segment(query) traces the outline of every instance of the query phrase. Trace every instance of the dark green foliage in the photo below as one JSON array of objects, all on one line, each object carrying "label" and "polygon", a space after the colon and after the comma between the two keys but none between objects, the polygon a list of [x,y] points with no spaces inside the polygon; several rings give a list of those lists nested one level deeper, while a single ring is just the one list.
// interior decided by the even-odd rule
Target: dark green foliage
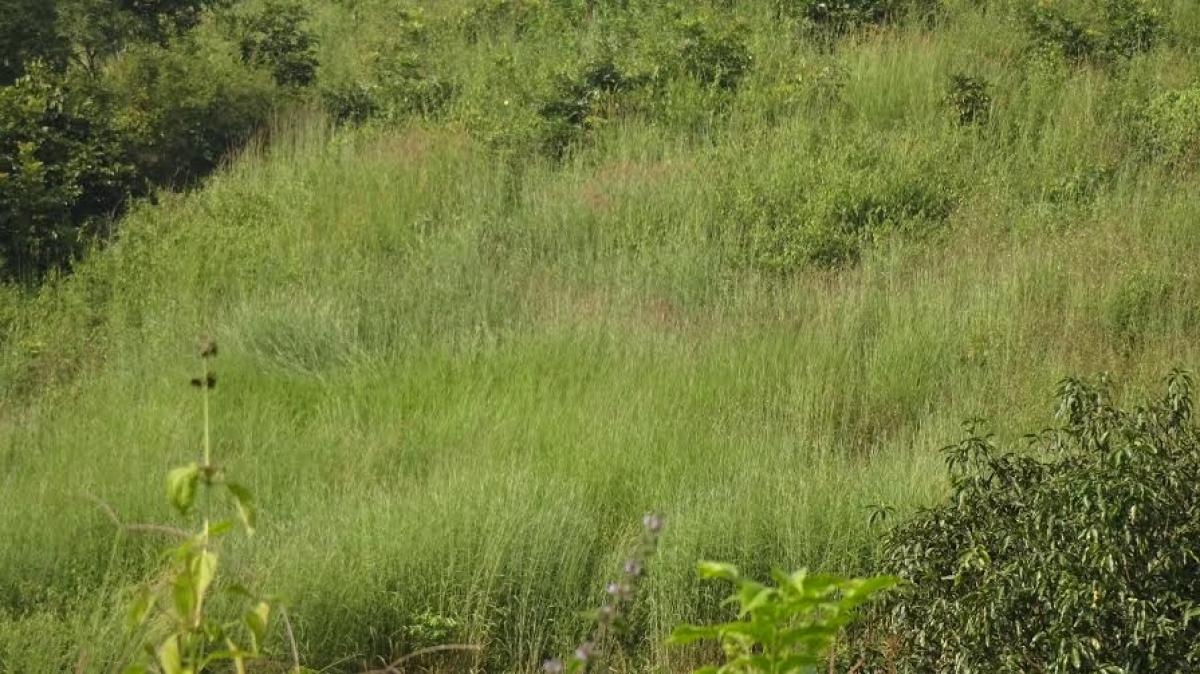
[{"label": "dark green foliage", "polygon": [[412,115],[432,115],[443,109],[454,98],[455,88],[453,84],[438,76],[427,62],[414,53],[403,50],[395,50],[384,55],[374,65],[375,89],[379,111],[384,118],[394,121]]},{"label": "dark green foliage", "polygon": [[1075,0],[1056,3],[1040,1],[1031,2],[1023,13],[1023,20],[1034,41],[1040,48],[1059,53],[1070,61],[1111,61],[1151,49],[1162,37],[1165,29],[1157,10],[1145,0]]},{"label": "dark green foliage", "polygon": [[682,20],[677,28],[680,36],[676,49],[676,59],[682,72],[707,86],[728,90],[736,88],[753,63],[747,44],[745,26],[736,23],[726,24],[693,17]]},{"label": "dark green foliage", "polygon": [[601,120],[612,114],[617,103],[616,96],[641,85],[643,80],[626,75],[609,57],[586,64],[575,76],[562,75],[558,78],[553,95],[539,107],[539,113],[546,124],[545,143],[547,150],[558,156]]},{"label": "dark green foliage", "polygon": [[213,171],[230,150],[242,145],[265,120],[272,106],[273,89],[266,77],[240,67],[234,59],[204,52],[146,46],[130,51],[114,65],[111,82],[119,103],[118,126],[124,134],[140,172],[156,185],[182,184]]},{"label": "dark green foliage", "polygon": [[320,95],[326,111],[339,123],[360,123],[372,118],[393,122],[412,116],[433,116],[443,111],[456,95],[456,86],[438,74],[424,52],[429,42],[429,29],[421,12],[402,8],[389,9],[389,16],[393,29],[386,39],[372,42],[365,70],[358,79],[328,82],[322,86]]},{"label": "dark green foliage", "polygon": [[1066,379],[1059,389],[1061,427],[1030,437],[1034,452],[1001,451],[992,437],[972,431],[966,439],[946,450],[954,492],[945,504],[923,511],[889,534],[884,543],[883,568],[912,582],[891,604],[875,625],[901,646],[898,656],[905,671],[928,672],[1191,672],[1200,666],[1200,476],[1200,436],[1192,421],[1192,378],[1177,370],[1167,379],[1165,396],[1149,405],[1129,410],[1115,407],[1107,378],[1095,383]]},{"label": "dark green foliage", "polygon": [[85,67],[94,72],[99,67],[101,59],[115,55],[130,44],[145,42],[166,46],[170,41],[195,27],[207,9],[224,4],[228,0],[57,0],[58,31],[69,43]]},{"label": "dark green foliage", "polygon": [[987,121],[991,109],[992,99],[988,91],[988,84],[984,80],[959,73],[952,76],[946,98],[947,103],[955,114],[956,121],[961,125],[966,126]]},{"label": "dark green foliage", "polygon": [[836,36],[861,27],[889,23],[910,15],[926,17],[934,16],[940,6],[940,0],[780,0],[780,9],[785,14],[801,19],[813,30],[825,35]]},{"label": "dark green foliage", "polygon": [[919,180],[904,180],[885,186],[881,189],[863,192],[853,192],[842,197],[834,206],[833,215],[841,229],[859,238],[868,238],[877,233],[890,229],[918,227],[943,222],[953,210],[955,203],[953,196],[945,190]]},{"label": "dark green foliage", "polygon": [[310,12],[304,5],[288,0],[270,0],[254,13],[238,18],[239,45],[243,60],[248,63],[267,68],[278,84],[286,86],[307,86],[313,82],[318,64],[316,53],[316,38],[306,26]]},{"label": "dark green foliage", "polygon": [[68,54],[67,46],[56,30],[56,12],[54,3],[46,0],[0,0],[0,86],[9,84],[22,74],[26,63],[36,59],[53,66],[56,70],[65,65]]},{"label": "dark green foliage", "polygon": [[80,251],[103,219],[115,212],[139,185],[119,134],[109,122],[109,115],[100,95],[79,83],[71,84],[37,61],[28,65],[28,73],[12,86],[0,88],[0,223],[0,279],[35,280],[51,268],[67,264]]},{"label": "dark green foliage", "polygon": [[326,112],[337,123],[360,124],[377,114],[378,106],[373,88],[369,85],[358,82],[352,82],[324,87],[320,93],[322,104]]}]

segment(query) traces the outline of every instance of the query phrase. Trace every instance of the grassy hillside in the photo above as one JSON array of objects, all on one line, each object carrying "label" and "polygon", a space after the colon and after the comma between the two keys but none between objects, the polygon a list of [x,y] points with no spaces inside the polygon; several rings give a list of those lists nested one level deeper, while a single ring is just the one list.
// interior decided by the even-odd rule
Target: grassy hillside
[{"label": "grassy hillside", "polygon": [[[851,572],[867,570],[878,525],[867,524],[870,504],[891,503],[903,512],[945,494],[941,446],[958,438],[961,420],[984,416],[1003,437],[1044,426],[1055,382],[1068,374],[1112,370],[1138,394],[1172,365],[1200,365],[1199,123],[1190,105],[1200,84],[1200,6],[1190,0],[1157,2],[1164,31],[1148,48],[1076,59],[1038,40],[1017,2],[949,2],[936,14],[820,35],[768,1],[585,9],[551,2],[430,2],[419,15],[383,2],[314,3],[312,27],[321,39],[319,87],[331,96],[351,85],[376,98],[374,120],[333,128],[323,112],[293,110],[198,191],[134,207],[113,242],[37,292],[4,288],[0,300],[0,671],[69,671],[87,648],[86,671],[103,671],[126,589],[154,566],[161,540],[119,535],[90,497],[102,499],[129,521],[172,521],[160,487],[164,470],[195,455],[200,431],[193,344],[204,334],[221,344],[213,432],[219,457],[256,491],[263,510],[259,535],[234,550],[232,576],[288,598],[305,662],[349,671],[422,645],[419,626],[449,618],[454,638],[486,645],[482,662],[493,671],[526,671],[575,642],[648,509],[665,512],[668,527],[634,620],[645,640],[629,649],[628,669],[682,670],[684,657],[659,645],[671,625],[713,614],[716,598],[692,578],[696,558],[729,559],[752,571],[804,566]],[[984,83],[987,99],[968,120],[972,87],[953,84],[956,74]],[[587,85],[605,62],[635,85]],[[584,120],[554,113],[562,102],[584,106]],[[378,69],[391,58],[409,59],[397,72]]]}]

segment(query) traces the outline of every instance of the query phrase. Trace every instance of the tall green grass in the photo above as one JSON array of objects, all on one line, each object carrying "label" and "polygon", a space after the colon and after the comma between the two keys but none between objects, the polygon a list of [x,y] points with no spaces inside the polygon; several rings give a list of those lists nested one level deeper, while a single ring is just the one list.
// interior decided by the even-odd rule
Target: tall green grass
[{"label": "tall green grass", "polygon": [[[155,540],[120,538],[87,496],[102,498],[130,521],[169,520],[159,476],[188,455],[199,426],[187,378],[194,339],[210,333],[223,347],[212,429],[221,455],[261,499],[260,536],[227,556],[241,560],[233,575],[288,597],[306,662],[348,668],[413,647],[407,627],[426,611],[458,620],[462,639],[482,643],[488,669],[525,671],[574,642],[647,509],[666,513],[668,528],[633,620],[646,641],[629,654],[628,668],[680,669],[687,657],[658,645],[671,625],[713,617],[716,598],[692,578],[696,558],[726,558],[752,573],[774,566],[860,571],[879,531],[868,523],[869,505],[889,503],[904,511],[943,495],[941,446],[956,439],[963,418],[986,416],[1002,436],[1039,426],[1058,378],[1111,369],[1136,392],[1153,384],[1166,365],[1200,363],[1196,177],[1137,159],[1121,107],[1155,91],[1194,83],[1200,65],[1186,49],[1164,45],[1120,70],[1026,63],[1019,28],[962,2],[934,27],[907,25],[850,38],[830,54],[783,26],[763,6],[745,10],[756,69],[720,107],[685,83],[666,111],[614,119],[563,161],[497,148],[472,115],[496,107],[490,123],[522,123],[529,109],[504,113],[506,66],[489,65],[496,48],[526,66],[534,90],[591,38],[549,29],[473,43],[449,36],[429,49],[463,92],[446,118],[396,127],[331,130],[317,115],[282,118],[268,146],[248,149],[201,191],[134,209],[116,241],[37,294],[0,295],[0,672],[66,671],[87,651],[86,668],[101,670],[124,587],[154,565]],[[846,201],[911,183],[930,184],[956,204],[944,222],[879,234],[856,263],[779,271],[747,262],[747,243],[773,234],[743,227],[766,207],[803,225],[826,217]],[[949,76],[963,70],[990,80],[996,106],[986,126],[959,128],[944,103]],[[384,30],[367,3],[357,9],[322,7],[318,17],[327,36]],[[353,71],[357,51],[330,39],[324,57],[332,72]],[[1180,27],[1199,24],[1183,2],[1172,5]],[[1086,187],[1089,169],[1107,168],[1097,188]]]}]

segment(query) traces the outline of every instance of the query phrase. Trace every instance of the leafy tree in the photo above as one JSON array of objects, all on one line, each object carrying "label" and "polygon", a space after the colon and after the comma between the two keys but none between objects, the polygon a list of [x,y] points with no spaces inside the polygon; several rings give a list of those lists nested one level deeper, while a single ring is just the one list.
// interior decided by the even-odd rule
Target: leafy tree
[{"label": "leafy tree", "polygon": [[288,86],[306,86],[314,80],[318,63],[316,56],[316,37],[304,26],[309,18],[309,12],[305,6],[295,2],[280,0],[269,0],[261,9],[252,15],[241,17],[239,24],[240,33],[239,44],[243,61],[269,69],[278,84]]},{"label": "leafy tree", "polygon": [[0,221],[5,225],[0,231],[0,279],[35,280],[51,268],[68,264],[107,216],[118,210],[131,193],[137,192],[138,182],[119,135],[110,123],[103,97],[83,83],[70,83],[37,60],[28,66],[28,73],[11,86],[0,88]]},{"label": "leafy tree", "polygon": [[0,85],[10,84],[24,73],[26,63],[37,59],[61,69],[68,55],[67,45],[57,31],[57,13],[55,3],[45,0],[0,0]]},{"label": "leafy tree", "polygon": [[116,125],[126,138],[133,159],[141,173],[156,186],[185,184],[214,170],[230,151],[244,143],[266,119],[271,108],[274,89],[266,75],[242,67],[232,55],[180,48],[166,49],[154,46],[143,46],[126,52],[112,67],[110,85],[119,104]]},{"label": "leafy tree", "polygon": [[205,11],[211,7],[227,4],[231,0],[57,0],[60,32],[71,45],[75,58],[94,74],[101,60],[114,55],[132,43],[147,42],[164,46],[197,25]]}]

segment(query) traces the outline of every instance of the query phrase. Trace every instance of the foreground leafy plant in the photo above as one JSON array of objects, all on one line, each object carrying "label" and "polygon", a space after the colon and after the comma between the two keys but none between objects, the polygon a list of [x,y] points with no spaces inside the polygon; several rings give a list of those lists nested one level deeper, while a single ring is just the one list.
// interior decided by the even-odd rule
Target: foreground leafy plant
[{"label": "foreground leafy plant", "polygon": [[[251,493],[246,487],[228,480],[223,469],[212,462],[209,417],[209,395],[217,382],[208,362],[217,355],[216,343],[208,342],[201,347],[202,372],[191,384],[201,390],[204,427],[201,460],[169,471],[167,478],[167,496],[179,514],[196,516],[198,529],[193,533],[161,526],[160,530],[173,532],[183,541],[166,553],[167,567],[158,579],[142,590],[128,613],[129,626],[142,647],[142,655],[123,670],[125,674],[201,674],[217,663],[227,663],[243,674],[247,662],[259,657],[272,612],[271,605],[240,586],[231,586],[226,592],[246,605],[236,620],[219,621],[206,608],[212,596],[220,559],[216,543],[240,524],[248,536],[254,533],[255,514]],[[212,503],[220,495],[228,496],[230,518],[215,519]],[[297,662],[291,671],[298,673],[302,670]]]},{"label": "foreground leafy plant", "polygon": [[681,625],[670,636],[669,643],[686,644],[704,640],[714,640],[720,643],[726,657],[725,664],[704,667],[696,672],[710,674],[797,674],[813,672],[833,645],[840,631],[853,620],[855,609],[878,593],[897,585],[898,579],[886,575],[865,579],[848,579],[826,574],[810,574],[804,570],[789,574],[776,571],[773,576],[777,586],[773,587],[742,577],[734,565],[714,562],[701,562],[698,567],[701,577],[725,579],[735,584],[736,590],[725,602],[738,605],[738,619],[727,623],[707,626]]},{"label": "foreground leafy plant", "polygon": [[912,521],[894,530],[885,541],[885,568],[912,582],[892,598],[876,627],[902,645],[899,664],[908,671],[994,672],[1001,671],[1089,672],[1194,672],[1200,664],[1200,453],[1200,434],[1192,423],[1193,381],[1189,374],[1176,370],[1167,379],[1165,396],[1146,406],[1127,410],[1113,406],[1110,381],[1064,380],[1059,390],[1062,426],[1030,437],[1036,454],[1000,451],[994,439],[972,428],[966,439],[947,449],[954,492],[947,503],[919,513]]}]

